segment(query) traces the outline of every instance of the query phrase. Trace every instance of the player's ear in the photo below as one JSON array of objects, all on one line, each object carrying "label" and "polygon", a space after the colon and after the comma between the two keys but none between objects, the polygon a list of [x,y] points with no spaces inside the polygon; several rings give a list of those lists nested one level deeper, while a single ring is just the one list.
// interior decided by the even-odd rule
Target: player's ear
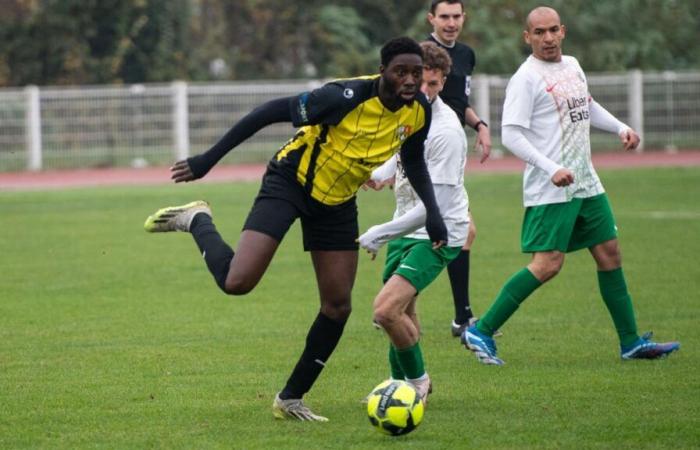
[{"label": "player's ear", "polygon": [[562,24],[560,28],[561,28],[561,31],[562,39],[565,38],[566,32],[566,26]]},{"label": "player's ear", "polygon": [[381,64],[380,63],[379,69],[379,73],[382,74],[383,74],[385,70],[385,66]]},{"label": "player's ear", "polygon": [[523,38],[526,44],[530,45],[531,44],[530,40],[530,36],[528,30],[524,30],[523,33]]}]

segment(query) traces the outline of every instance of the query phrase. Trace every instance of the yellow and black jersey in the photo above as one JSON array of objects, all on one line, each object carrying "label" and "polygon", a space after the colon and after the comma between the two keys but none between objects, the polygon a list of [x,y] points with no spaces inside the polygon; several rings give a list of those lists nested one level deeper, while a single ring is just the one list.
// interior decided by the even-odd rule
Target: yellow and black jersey
[{"label": "yellow and black jersey", "polygon": [[398,151],[405,142],[421,139],[421,147],[430,124],[430,107],[425,97],[419,93],[414,101],[394,112],[384,107],[379,98],[378,91],[380,76],[367,77],[334,81],[318,89],[295,96],[290,103],[293,125],[300,128],[293,138],[279,150],[270,163],[270,168],[292,174],[314,199],[326,205],[337,205],[351,199],[363,183],[370,177],[372,170],[382,164]]}]

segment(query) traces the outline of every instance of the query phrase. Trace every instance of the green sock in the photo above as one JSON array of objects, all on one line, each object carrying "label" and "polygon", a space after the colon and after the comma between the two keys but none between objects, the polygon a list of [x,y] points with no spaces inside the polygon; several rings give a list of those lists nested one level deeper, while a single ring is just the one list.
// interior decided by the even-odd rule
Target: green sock
[{"label": "green sock", "polygon": [[401,367],[398,357],[396,348],[390,342],[389,351],[389,361],[391,372],[391,378],[398,380],[405,380],[405,375]]},{"label": "green sock", "polygon": [[514,313],[523,301],[542,284],[527,268],[524,268],[516,273],[505,283],[494,302],[486,313],[477,324],[477,329],[481,332],[489,336],[493,336],[494,332],[500,328]]},{"label": "green sock", "polygon": [[634,343],[639,337],[637,333],[637,327],[631,298],[628,292],[622,268],[618,268],[611,271],[598,271],[598,278],[600,291],[607,308],[612,318],[622,346],[628,346]]},{"label": "green sock", "polygon": [[396,349],[396,356],[402,370],[406,378],[413,379],[417,379],[424,375],[425,373],[424,363],[422,353],[419,342],[418,342],[412,346],[405,349]]}]

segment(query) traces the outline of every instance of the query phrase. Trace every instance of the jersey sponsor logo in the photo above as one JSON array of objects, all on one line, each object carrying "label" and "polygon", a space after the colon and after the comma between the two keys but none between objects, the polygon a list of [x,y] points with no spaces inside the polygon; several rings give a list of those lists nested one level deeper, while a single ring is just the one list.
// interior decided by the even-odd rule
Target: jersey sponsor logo
[{"label": "jersey sponsor logo", "polygon": [[580,110],[572,110],[569,114],[571,122],[574,123],[589,119],[590,115],[588,109],[584,108]]},{"label": "jersey sponsor logo", "polygon": [[465,78],[465,94],[468,96],[470,96],[471,88],[471,76],[469,75],[468,74]]},{"label": "jersey sponsor logo", "polygon": [[343,95],[346,99],[350,99],[354,97],[354,92],[351,88],[347,88],[343,91]]},{"label": "jersey sponsor logo", "polygon": [[587,106],[588,104],[587,97],[573,97],[566,100],[567,105],[569,109],[569,116],[572,123],[574,123],[589,119],[590,115]]},{"label": "jersey sponsor logo", "polygon": [[396,135],[397,137],[400,142],[402,142],[411,134],[412,128],[410,125],[401,125],[397,128]]},{"label": "jersey sponsor logo", "polygon": [[304,93],[300,95],[299,99],[298,108],[298,112],[302,122],[304,123],[308,122],[308,117],[307,104],[309,95],[308,93]]},{"label": "jersey sponsor logo", "polygon": [[567,105],[569,109],[573,109],[587,105],[587,101],[586,97],[581,97],[579,98],[573,98],[567,99]]},{"label": "jersey sponsor logo", "polygon": [[546,91],[547,93],[551,93],[556,85],[559,84],[556,82],[551,85],[546,86]]},{"label": "jersey sponsor logo", "polygon": [[417,269],[408,265],[404,264],[402,264],[398,267],[401,268],[403,268],[414,271],[417,271]]}]

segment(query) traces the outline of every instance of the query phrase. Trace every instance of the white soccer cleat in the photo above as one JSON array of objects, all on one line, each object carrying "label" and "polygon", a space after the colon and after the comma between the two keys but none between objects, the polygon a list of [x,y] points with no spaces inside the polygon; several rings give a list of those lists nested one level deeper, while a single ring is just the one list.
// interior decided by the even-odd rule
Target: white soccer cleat
[{"label": "white soccer cleat", "polygon": [[162,208],[146,219],[144,227],[147,232],[164,232],[179,231],[188,232],[191,224],[196,214],[203,213],[212,216],[211,210],[207,202],[199,200],[184,205]]},{"label": "white soccer cleat", "polygon": [[303,403],[302,399],[290,399],[284,400],[280,399],[279,394],[276,394],[272,407],[274,417],[278,419],[292,419],[302,421],[308,421],[327,422],[328,418],[315,414]]},{"label": "white soccer cleat", "polygon": [[424,405],[428,405],[427,404],[428,395],[432,393],[432,383],[429,377],[419,380],[406,380],[416,391],[419,397],[422,401]]}]

